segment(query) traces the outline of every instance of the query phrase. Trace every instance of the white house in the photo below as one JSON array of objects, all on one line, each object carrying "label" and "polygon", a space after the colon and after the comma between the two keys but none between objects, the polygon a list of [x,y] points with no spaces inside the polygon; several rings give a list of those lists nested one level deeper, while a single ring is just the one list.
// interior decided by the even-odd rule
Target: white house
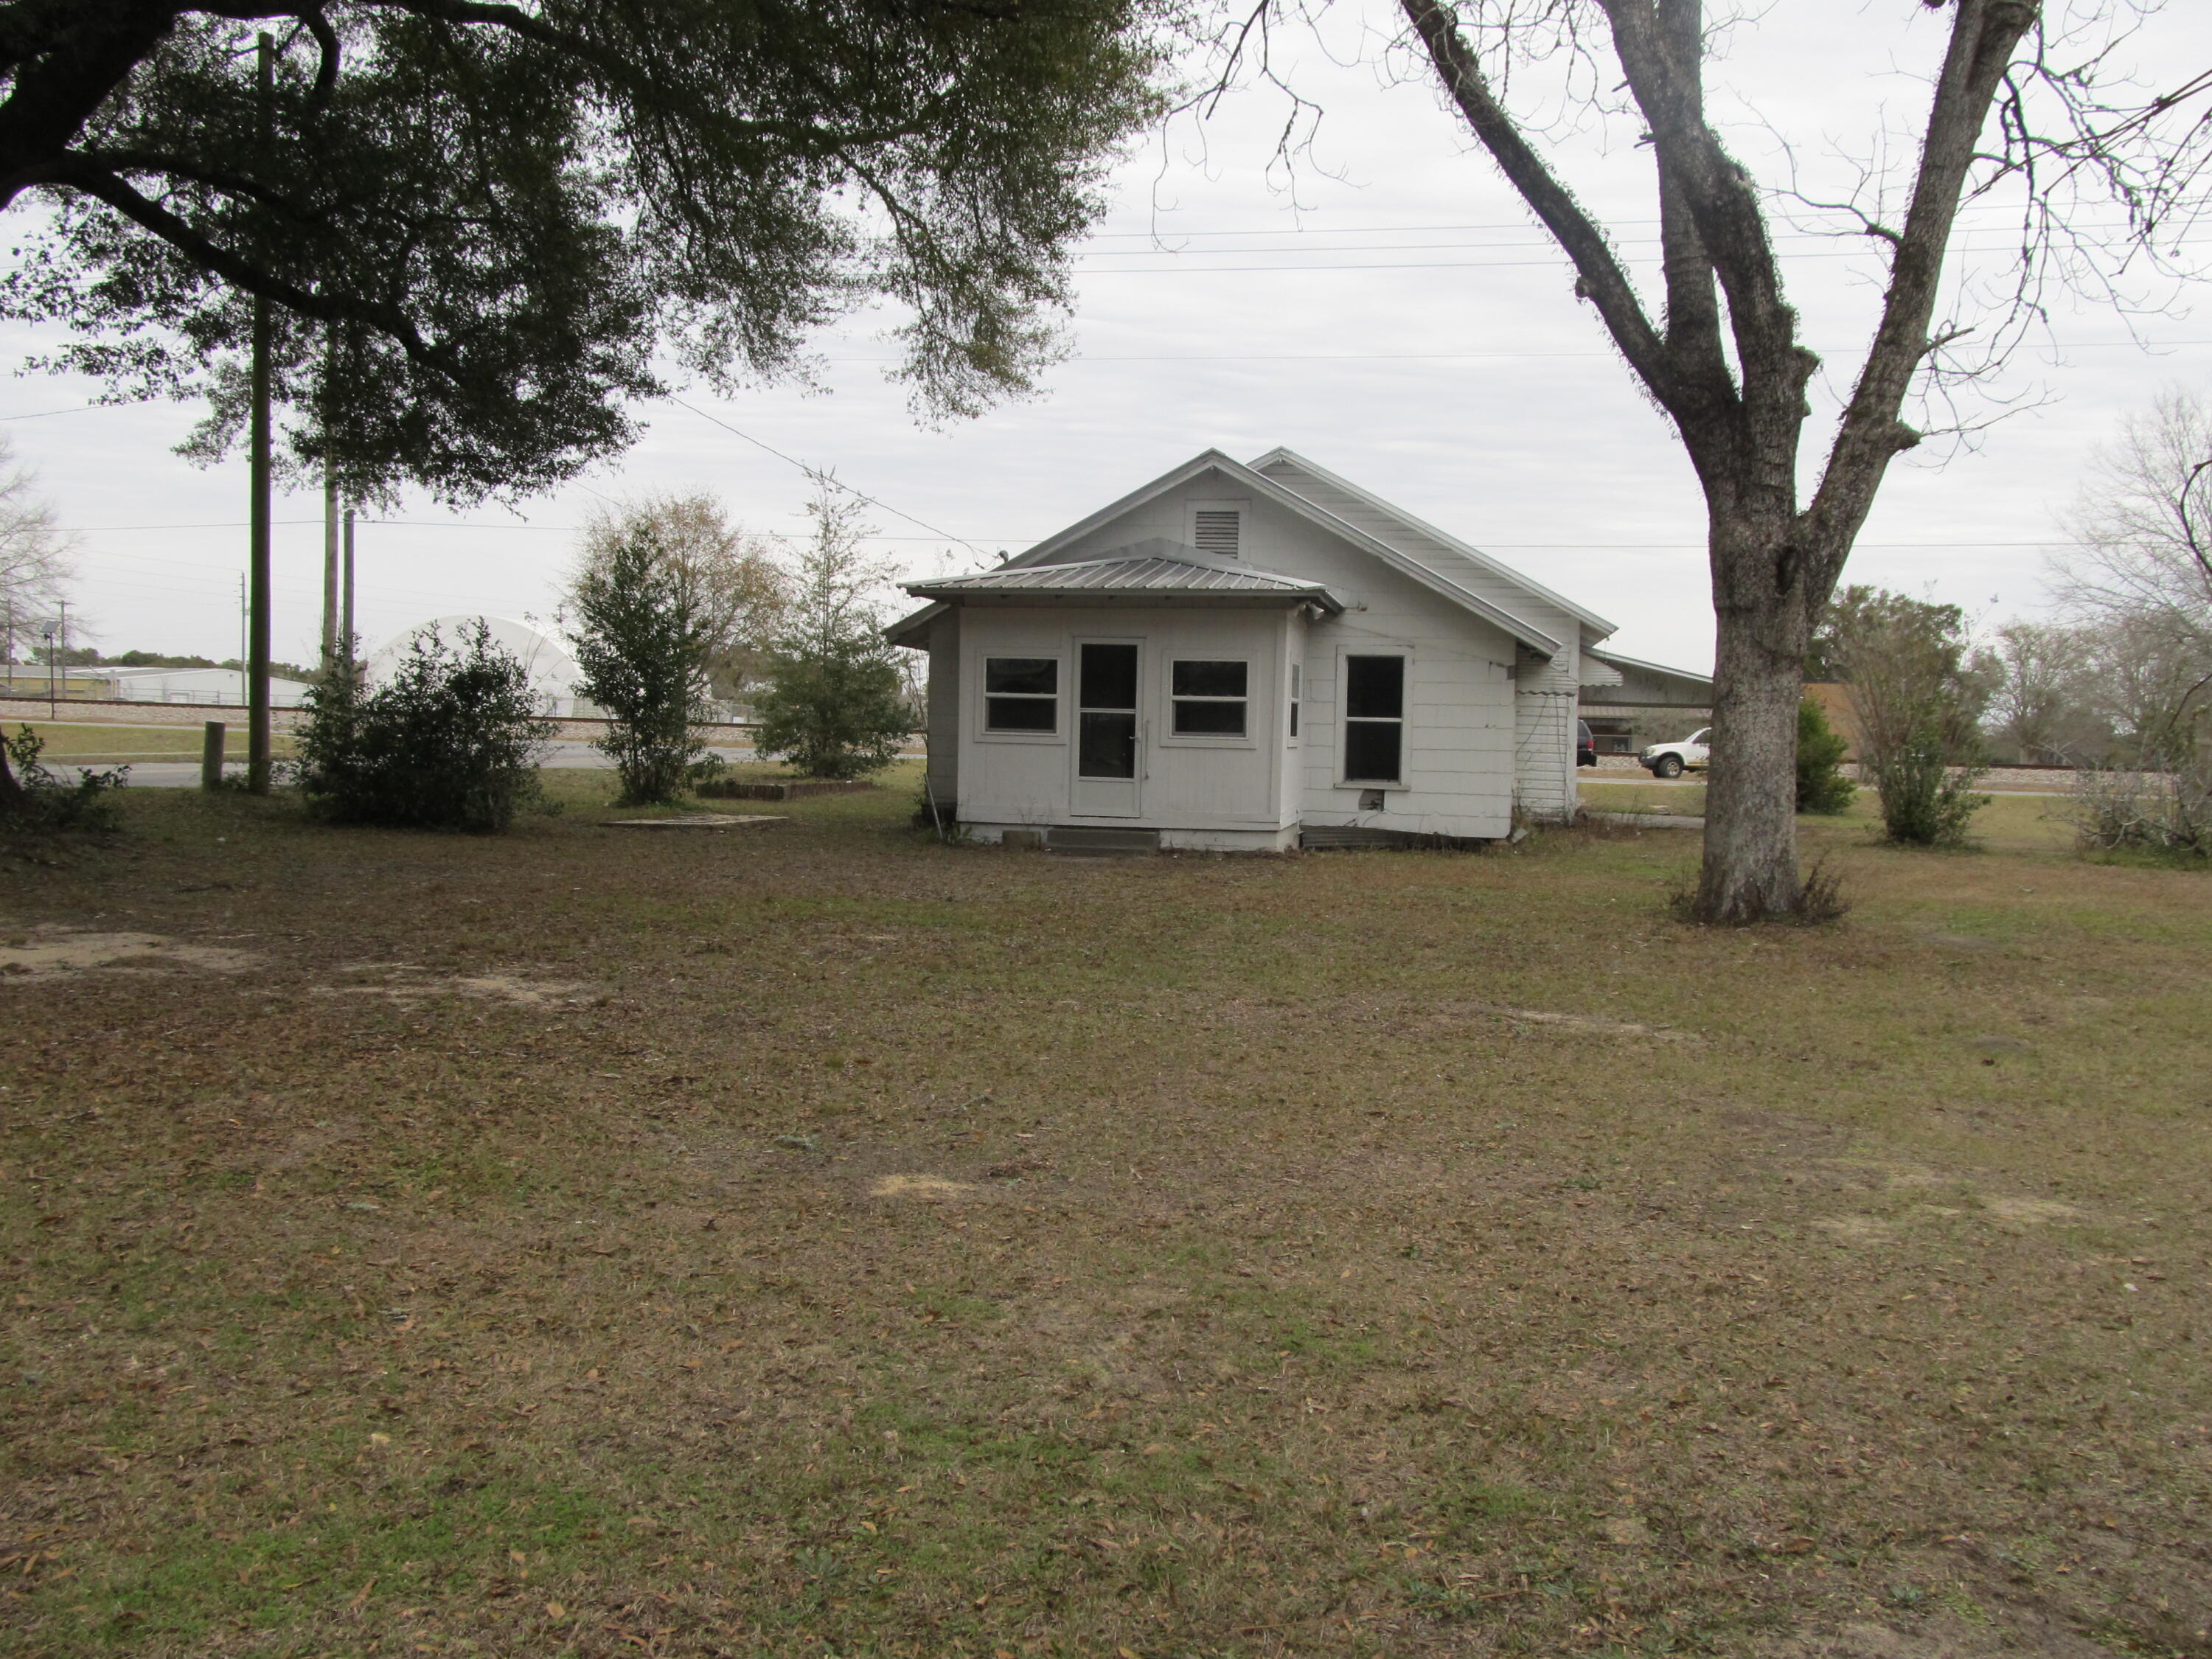
[{"label": "white house", "polygon": [[1277,448],[1248,465],[1210,450],[988,573],[907,584],[927,605],[888,630],[894,643],[929,651],[928,784],[939,811],[986,842],[1030,830],[1051,845],[1259,850],[1429,836],[1495,839],[1510,832],[1516,807],[1534,818],[1561,818],[1575,809],[1577,699],[1583,685],[1618,684],[1620,676],[1590,653],[1613,624],[1290,451]]}]

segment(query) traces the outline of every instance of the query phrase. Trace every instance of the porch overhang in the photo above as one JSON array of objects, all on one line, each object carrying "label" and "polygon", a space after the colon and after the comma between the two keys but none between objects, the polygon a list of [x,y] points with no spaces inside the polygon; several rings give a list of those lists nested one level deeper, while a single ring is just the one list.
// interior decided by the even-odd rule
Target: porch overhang
[{"label": "porch overhang", "polygon": [[[990,572],[904,584],[908,594],[941,604],[999,606],[1275,608],[1310,605],[1326,616],[1342,613],[1346,605],[1323,585],[1306,579],[1262,570],[1160,538],[1152,538],[1088,561],[999,568]],[[895,643],[915,635],[927,612],[896,623],[890,634]]]}]

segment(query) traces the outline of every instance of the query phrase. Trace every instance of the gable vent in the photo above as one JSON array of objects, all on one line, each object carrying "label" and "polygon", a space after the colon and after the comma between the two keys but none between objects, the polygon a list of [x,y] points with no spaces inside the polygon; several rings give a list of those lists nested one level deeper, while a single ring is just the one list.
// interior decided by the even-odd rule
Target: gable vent
[{"label": "gable vent", "polygon": [[1197,508],[1194,514],[1194,538],[1198,550],[1221,556],[1237,557],[1239,554],[1241,510],[1232,508]]}]

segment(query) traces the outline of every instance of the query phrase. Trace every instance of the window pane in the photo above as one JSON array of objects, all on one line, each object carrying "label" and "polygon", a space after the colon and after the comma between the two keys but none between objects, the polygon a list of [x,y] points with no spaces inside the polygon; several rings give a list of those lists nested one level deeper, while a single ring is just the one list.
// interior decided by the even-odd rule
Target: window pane
[{"label": "window pane", "polygon": [[1246,703],[1240,700],[1214,702],[1176,701],[1174,704],[1174,731],[1178,734],[1212,735],[1244,735]]},{"label": "window pane", "polygon": [[1295,702],[1290,705],[1288,736],[1294,738],[1299,738],[1300,704]]},{"label": "window pane", "polygon": [[1135,777],[1136,739],[1136,718],[1134,713],[1083,712],[1079,721],[1079,775],[1091,778],[1127,779]]},{"label": "window pane", "polygon": [[1348,720],[1345,723],[1346,776],[1346,781],[1394,781],[1400,780],[1403,725],[1398,722]]},{"label": "window pane", "polygon": [[1133,710],[1137,705],[1138,647],[1126,644],[1085,644],[1081,648],[1080,672],[1080,706],[1088,708]]},{"label": "window pane", "polygon": [[1056,701],[1050,697],[987,697],[987,730],[1000,731],[1052,732],[1056,730]]},{"label": "window pane", "polygon": [[1246,695],[1246,664],[1242,661],[1209,660],[1176,660],[1173,665],[1172,694],[1177,696],[1213,696],[1242,697]]},{"label": "window pane", "polygon": [[1400,719],[1403,717],[1405,659],[1400,656],[1351,656],[1346,658],[1346,713],[1348,718]]},{"label": "window pane", "polygon": [[986,693],[1024,693],[1050,695],[1057,693],[1057,659],[1050,659],[996,657],[986,659]]}]

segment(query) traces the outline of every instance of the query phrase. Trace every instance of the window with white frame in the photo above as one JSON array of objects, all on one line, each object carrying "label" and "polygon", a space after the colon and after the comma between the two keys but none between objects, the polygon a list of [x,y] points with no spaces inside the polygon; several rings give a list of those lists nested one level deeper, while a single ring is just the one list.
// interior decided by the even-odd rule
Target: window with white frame
[{"label": "window with white frame", "polygon": [[1248,663],[1240,659],[1174,659],[1170,665],[1170,695],[1173,732],[1177,736],[1212,737],[1243,737],[1248,730]]},{"label": "window with white frame", "polygon": [[1294,662],[1290,665],[1288,712],[1288,737],[1294,741],[1299,738],[1302,701],[1302,665]]},{"label": "window with white frame", "polygon": [[1344,779],[1346,782],[1394,783],[1402,781],[1406,696],[1407,660],[1403,654],[1348,655],[1345,658],[1344,715]]},{"label": "window with white frame", "polygon": [[985,731],[992,732],[1051,734],[1057,731],[1059,660],[1054,657],[986,657],[984,663]]}]

